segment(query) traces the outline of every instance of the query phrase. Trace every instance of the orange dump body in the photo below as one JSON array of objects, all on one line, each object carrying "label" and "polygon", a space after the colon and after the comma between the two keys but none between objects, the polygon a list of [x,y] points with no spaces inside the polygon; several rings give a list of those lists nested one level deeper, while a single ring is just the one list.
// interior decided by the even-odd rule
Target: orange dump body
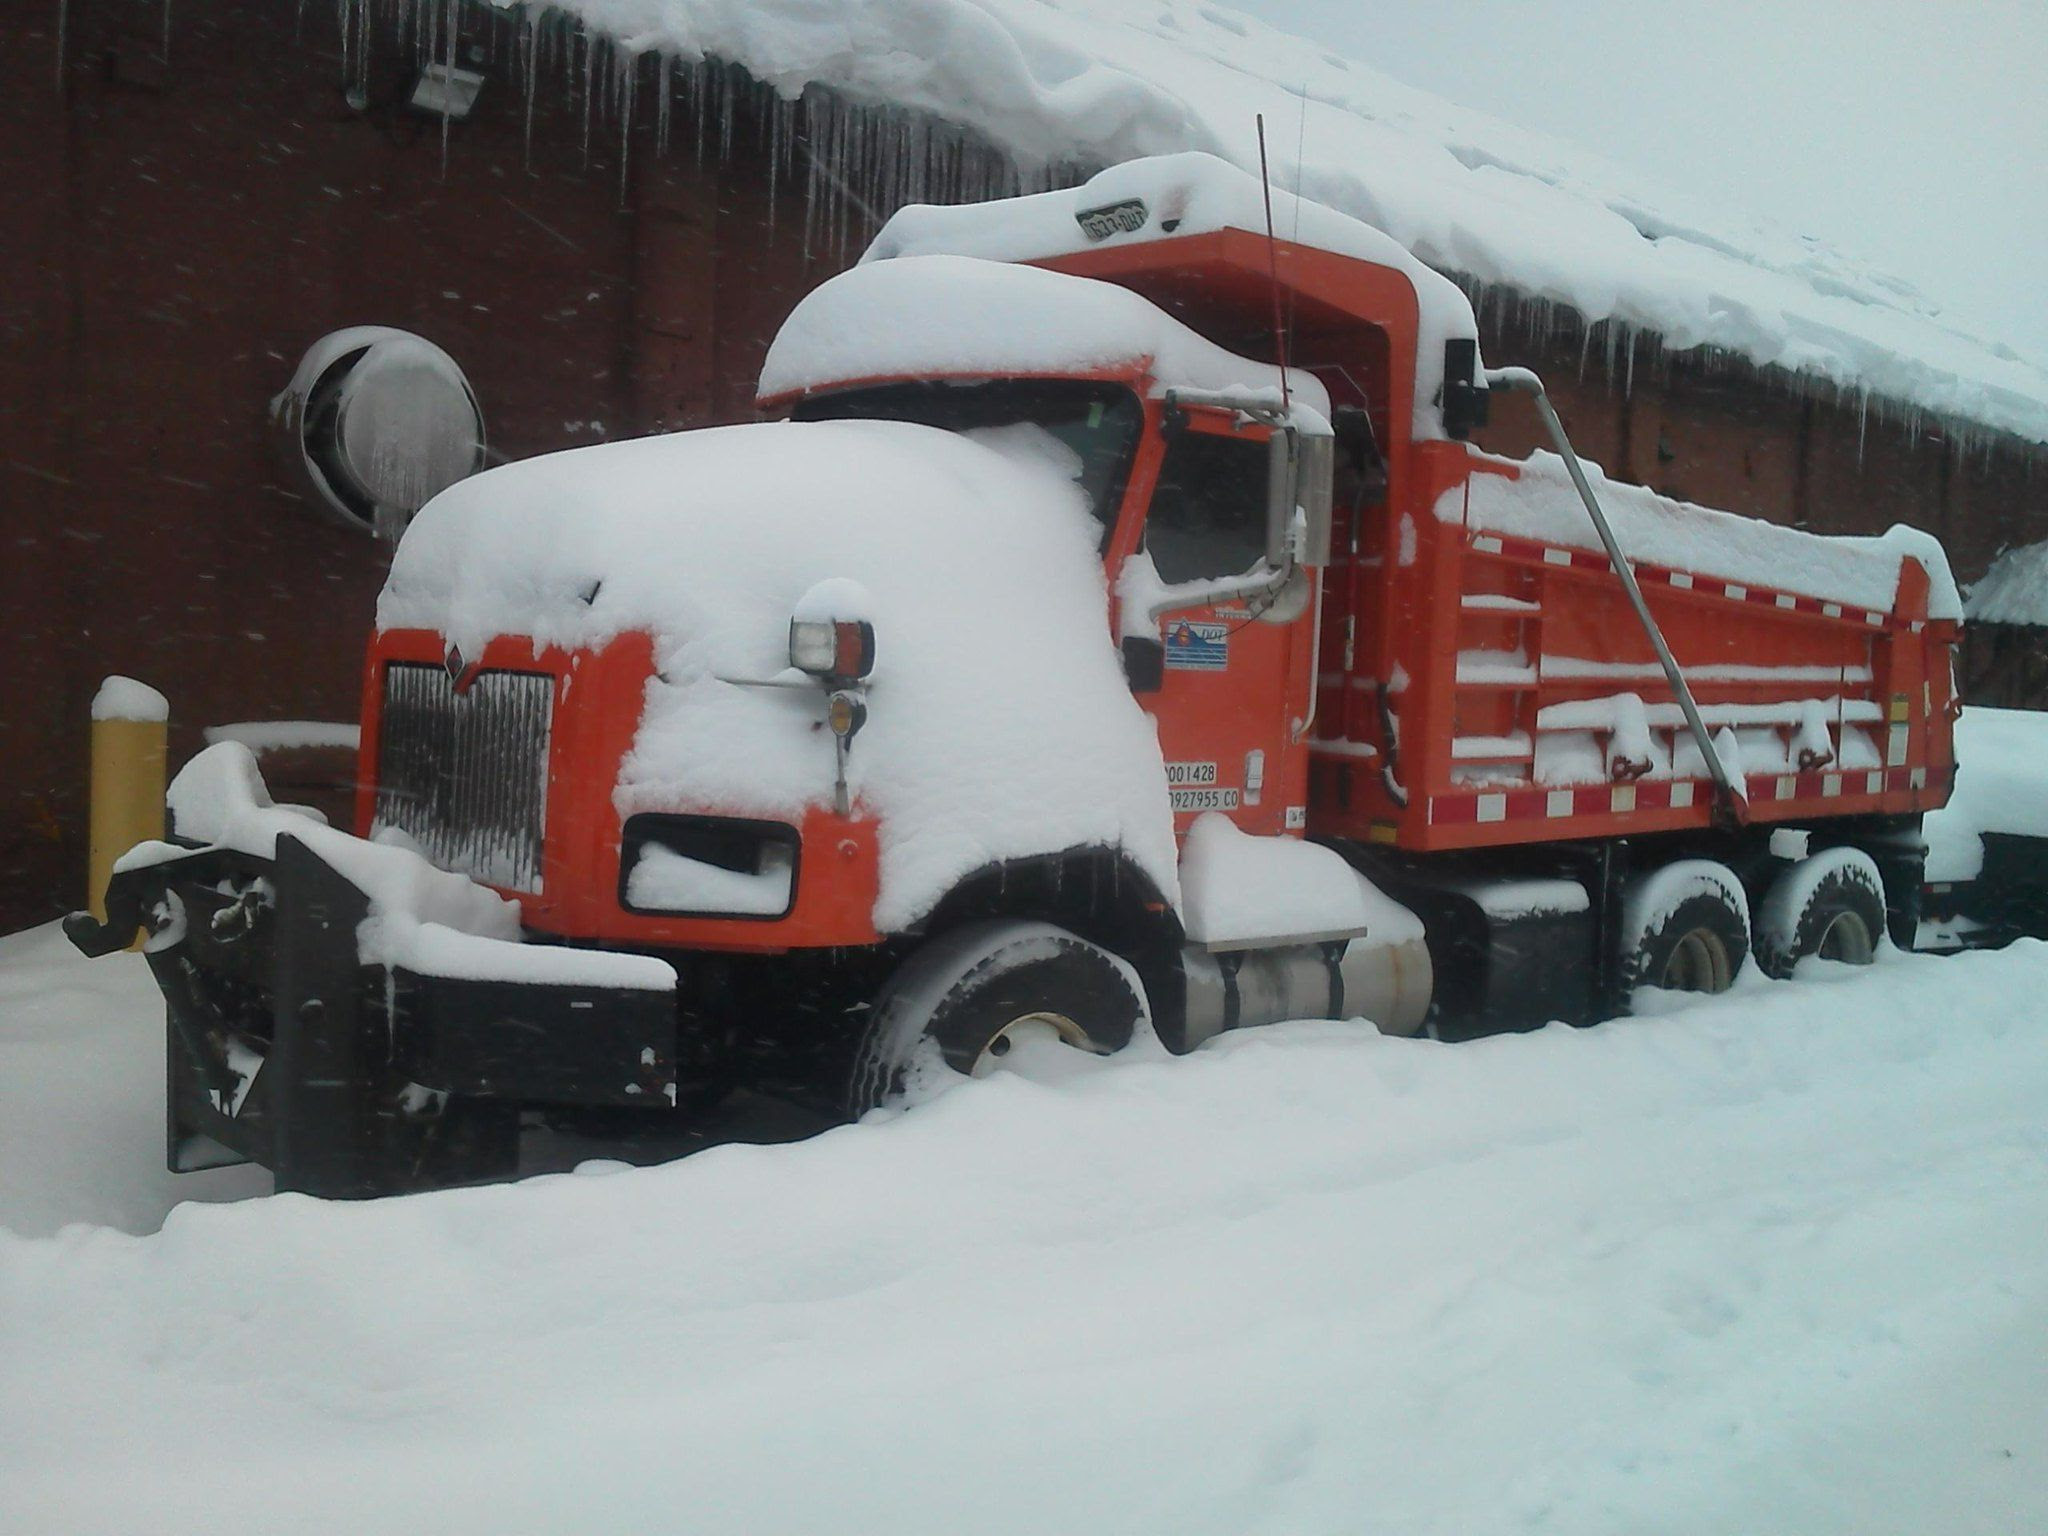
[{"label": "orange dump body", "polygon": [[[1420,851],[1704,827],[1712,814],[1712,786],[1648,639],[1604,553],[1440,517],[1439,497],[1462,495],[1482,475],[1519,476],[1518,467],[1442,442],[1417,449],[1425,470],[1400,512],[1367,520],[1356,551],[1329,572],[1323,652],[1323,737],[1312,745],[1311,826],[1321,831]],[[1953,782],[1952,621],[1929,619],[1929,573],[1907,557],[1885,612],[1679,567],[1635,563],[1636,578],[1712,733],[1733,732],[1743,766],[1748,819],[1763,822],[1929,810],[1946,802]]]},{"label": "orange dump body", "polygon": [[[1043,265],[1131,287],[1225,347],[1273,360],[1274,284],[1292,324],[1288,362],[1317,374],[1336,404],[1366,408],[1387,466],[1388,492],[1352,517],[1340,490],[1333,563],[1323,576],[1316,697],[1286,702],[1310,726],[1307,832],[1425,852],[1707,827],[1714,790],[1645,633],[1572,491],[1558,487],[1583,535],[1569,540],[1520,537],[1455,516],[1484,477],[1520,478],[1523,469],[1454,441],[1415,436],[1417,299],[1404,274],[1367,261],[1231,230],[1059,256]],[[1883,608],[1840,602],[1787,570],[1785,587],[1730,578],[1707,550],[1694,568],[1637,563],[1638,582],[1712,732],[1734,733],[1751,822],[1922,812],[1945,804],[1953,782],[1953,620],[1929,617],[1930,573],[1908,557]],[[1819,561],[1834,541],[1812,536]],[[1509,397],[1496,410],[1528,409]]]}]

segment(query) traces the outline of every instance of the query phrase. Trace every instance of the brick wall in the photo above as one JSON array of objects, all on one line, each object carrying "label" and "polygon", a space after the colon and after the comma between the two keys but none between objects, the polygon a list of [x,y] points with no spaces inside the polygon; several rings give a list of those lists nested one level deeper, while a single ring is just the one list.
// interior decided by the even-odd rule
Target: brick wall
[{"label": "brick wall", "polygon": [[[418,330],[458,358],[483,401],[494,452],[512,458],[607,438],[747,417],[761,354],[791,304],[840,264],[836,251],[805,252],[803,198],[785,174],[772,197],[756,120],[742,113],[729,156],[696,154],[683,127],[671,155],[657,157],[645,111],[623,174],[618,131],[598,112],[587,150],[579,71],[550,62],[530,131],[510,55],[471,61],[489,77],[474,115],[448,132],[403,108],[414,65],[377,23],[364,100],[346,99],[335,6],[232,0],[176,9],[166,58],[160,0],[69,0],[61,69],[51,5],[0,7],[0,181],[10,192],[0,264],[0,594],[15,664],[0,679],[0,933],[82,903],[87,703],[103,674],[125,671],[160,686],[173,700],[173,761],[191,755],[201,726],[240,719],[355,718],[360,658],[389,553],[360,533],[328,523],[275,453],[264,410],[307,346],[332,328],[374,322]],[[1542,368],[1582,449],[1618,474],[1673,493],[1836,533],[1912,520],[1944,534],[1968,576],[2007,543],[2048,536],[2041,456],[1951,454],[1942,443],[1764,387],[1751,375],[1650,362],[1640,348],[1630,388],[1571,340],[1509,325],[1489,336],[1488,358]],[[1514,453],[1536,445],[1526,404],[1506,401],[1486,444]]]}]

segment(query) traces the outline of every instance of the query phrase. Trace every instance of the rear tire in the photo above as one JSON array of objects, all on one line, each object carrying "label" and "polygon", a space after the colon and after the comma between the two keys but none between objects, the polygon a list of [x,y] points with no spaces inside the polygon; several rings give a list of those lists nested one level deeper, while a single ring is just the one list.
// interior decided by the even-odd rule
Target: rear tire
[{"label": "rear tire", "polygon": [[1619,991],[1625,1012],[1638,1013],[1639,994],[1648,989],[1712,994],[1726,991],[1739,973],[1751,947],[1749,917],[1740,885],[1731,871],[1712,861],[1687,859],[1640,876],[1625,898],[1623,928],[1617,958]]},{"label": "rear tire", "polygon": [[1759,910],[1756,934],[1757,959],[1769,975],[1786,978],[1800,960],[1815,956],[1854,965],[1870,965],[1887,928],[1882,878],[1874,859],[1859,849],[1844,847],[1824,851],[1793,866],[1778,877]]},{"label": "rear tire", "polygon": [[999,1064],[1010,1043],[1028,1033],[1049,1033],[1068,1045],[1102,1056],[1123,1049],[1150,1014],[1142,988],[1131,969],[1108,951],[1055,925],[1039,922],[989,921],[970,924],[942,935],[911,955],[884,986],[856,1053],[846,1096],[846,1108],[854,1118],[877,1106],[901,1104],[923,1073],[950,1071],[965,1076],[983,1076]]}]

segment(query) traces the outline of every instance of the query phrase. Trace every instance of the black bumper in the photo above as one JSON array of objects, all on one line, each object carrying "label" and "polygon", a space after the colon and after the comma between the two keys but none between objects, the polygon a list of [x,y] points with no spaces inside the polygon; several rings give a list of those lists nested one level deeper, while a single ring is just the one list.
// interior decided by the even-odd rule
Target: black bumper
[{"label": "black bumper", "polygon": [[64,926],[87,955],[124,948],[140,930],[152,935],[146,958],[167,1002],[167,1163],[176,1172],[251,1160],[273,1170],[278,1188],[332,1197],[358,1197],[508,1175],[514,1171],[521,1104],[664,1106],[674,1103],[678,1018],[673,994],[630,988],[436,977],[359,962],[357,932],[370,907],[362,891],[302,842],[280,835],[274,862],[213,848],[114,876],[107,893],[107,923],[76,913]]}]

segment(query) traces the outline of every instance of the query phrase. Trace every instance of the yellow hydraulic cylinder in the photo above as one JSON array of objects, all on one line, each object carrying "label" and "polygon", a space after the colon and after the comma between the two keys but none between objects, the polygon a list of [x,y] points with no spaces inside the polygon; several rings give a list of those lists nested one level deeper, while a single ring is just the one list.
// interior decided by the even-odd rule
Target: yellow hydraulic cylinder
[{"label": "yellow hydraulic cylinder", "polygon": [[162,693],[132,679],[113,675],[105,679],[92,704],[90,835],[88,895],[92,913],[104,921],[106,888],[116,860],[139,842],[163,838],[168,704]]}]

